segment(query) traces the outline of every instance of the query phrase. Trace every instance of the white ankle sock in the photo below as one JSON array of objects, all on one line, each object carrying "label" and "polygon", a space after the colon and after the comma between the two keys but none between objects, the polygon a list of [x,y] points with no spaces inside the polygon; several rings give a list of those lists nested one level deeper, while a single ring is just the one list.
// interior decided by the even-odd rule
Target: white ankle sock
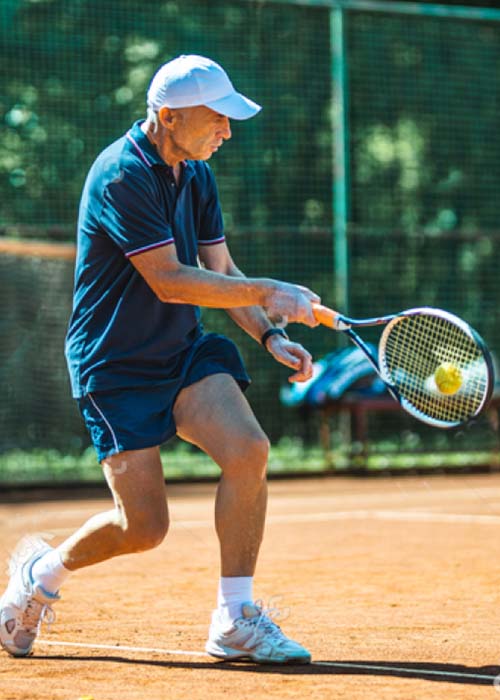
[{"label": "white ankle sock", "polygon": [[253,577],[220,577],[218,593],[218,607],[219,615],[226,624],[232,624],[236,618],[241,617],[242,611],[242,604],[253,601]]},{"label": "white ankle sock", "polygon": [[71,572],[64,566],[58,549],[52,549],[35,562],[31,571],[32,580],[50,594],[56,594]]}]

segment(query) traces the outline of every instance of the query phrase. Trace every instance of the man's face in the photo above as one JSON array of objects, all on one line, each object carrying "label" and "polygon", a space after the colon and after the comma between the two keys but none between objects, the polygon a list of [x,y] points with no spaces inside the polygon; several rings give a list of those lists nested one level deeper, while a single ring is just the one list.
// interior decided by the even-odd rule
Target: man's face
[{"label": "man's face", "polygon": [[173,120],[170,132],[171,142],[177,153],[182,154],[182,159],[203,160],[208,160],[224,141],[231,138],[231,131],[228,117],[220,114],[204,106],[196,106],[187,108],[172,110]]}]

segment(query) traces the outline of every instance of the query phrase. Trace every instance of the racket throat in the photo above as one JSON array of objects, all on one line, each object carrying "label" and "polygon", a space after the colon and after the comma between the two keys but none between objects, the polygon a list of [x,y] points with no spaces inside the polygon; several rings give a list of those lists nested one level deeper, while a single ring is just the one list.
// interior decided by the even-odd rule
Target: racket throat
[{"label": "racket throat", "polygon": [[340,317],[336,319],[335,324],[334,326],[335,330],[345,332],[351,329],[351,324]]},{"label": "racket throat", "polygon": [[[354,344],[362,350],[378,376],[380,377],[380,370],[377,357],[373,353],[370,347],[352,330],[350,326],[347,326],[344,330],[344,332],[351,340]],[[383,380],[388,391],[395,400],[401,403],[401,398],[395,386],[389,383],[384,378]]]}]

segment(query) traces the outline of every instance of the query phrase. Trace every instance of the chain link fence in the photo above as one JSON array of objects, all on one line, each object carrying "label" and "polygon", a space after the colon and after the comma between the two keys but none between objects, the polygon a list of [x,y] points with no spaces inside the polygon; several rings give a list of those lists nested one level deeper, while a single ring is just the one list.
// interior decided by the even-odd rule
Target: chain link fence
[{"label": "chain link fence", "polygon": [[[265,107],[260,115],[249,122],[233,124],[233,139],[210,161],[218,180],[229,244],[238,265],[249,275],[272,276],[308,285],[321,294],[324,302],[335,307],[334,201],[341,178],[347,192],[348,310],[351,316],[371,316],[420,305],[436,305],[463,316],[480,331],[494,351],[500,351],[498,252],[498,183],[500,179],[500,138],[497,121],[500,86],[500,13],[491,12],[482,19],[473,11],[414,14],[389,12],[390,3],[318,3],[170,0],[145,3],[54,0],[38,2],[19,0],[1,4],[0,49],[0,233],[6,237],[73,242],[78,201],[86,171],[99,151],[145,114],[145,90],[158,65],[181,53],[205,53],[226,67],[236,86]],[[75,456],[89,444],[71,397],[63,357],[63,340],[70,311],[73,269],[71,260],[1,252],[0,257],[0,375],[5,399],[0,410],[0,452],[52,448]],[[285,436],[305,437],[302,415],[279,404],[279,391],[288,374],[218,311],[204,312],[205,328],[225,332],[238,341],[254,380],[248,394],[258,416],[275,443]],[[331,11],[343,7],[345,134],[348,170],[335,171],[334,125],[337,120],[339,86],[332,70],[337,55]],[[317,359],[343,342],[327,330],[292,327],[290,333],[309,347]],[[383,428],[397,433],[407,428],[395,414]]]}]

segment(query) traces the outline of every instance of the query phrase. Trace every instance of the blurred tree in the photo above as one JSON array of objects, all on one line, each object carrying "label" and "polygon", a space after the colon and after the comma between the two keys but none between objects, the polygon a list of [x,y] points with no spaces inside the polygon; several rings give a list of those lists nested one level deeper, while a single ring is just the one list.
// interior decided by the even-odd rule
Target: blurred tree
[{"label": "blurred tree", "polygon": [[303,221],[324,226],[329,222],[330,152],[323,150],[328,133],[329,57],[327,14],[322,10],[213,0],[210,4],[188,0],[149,1],[138,5],[130,0],[110,0],[104,4],[95,0],[12,0],[3,4],[0,49],[0,184],[7,195],[0,204],[0,224],[73,224],[85,172],[97,153],[145,113],[145,91],[158,65],[180,53],[204,53],[225,65],[237,86],[265,106],[264,113],[243,128],[234,124],[235,142],[215,159],[228,224],[234,228],[295,227]]},{"label": "blurred tree", "polygon": [[[227,228],[235,230],[275,230],[326,231],[331,225],[331,90],[328,10],[321,8],[232,0],[149,0],[139,5],[128,0],[109,0],[104,5],[94,0],[4,0],[0,5],[0,185],[5,194],[0,203],[0,224],[45,226],[56,224],[74,225],[80,192],[87,169],[99,151],[145,113],[145,90],[158,65],[181,52],[207,53],[226,66],[238,86],[264,105],[263,113],[249,123],[233,125],[235,140],[213,160],[221,191]],[[500,67],[500,24],[350,11],[347,15],[352,167],[352,223],[374,229],[422,230],[431,235],[459,229],[496,227],[495,187],[500,173],[496,121],[499,90],[495,78]]]},{"label": "blurred tree", "polygon": [[456,230],[496,230],[498,217],[495,192],[500,174],[500,140],[496,127],[500,85],[496,77],[500,68],[500,24],[402,15],[350,12],[348,18],[348,48],[350,79],[350,116],[352,143],[352,221],[357,225],[379,230],[397,230],[435,235]]}]

